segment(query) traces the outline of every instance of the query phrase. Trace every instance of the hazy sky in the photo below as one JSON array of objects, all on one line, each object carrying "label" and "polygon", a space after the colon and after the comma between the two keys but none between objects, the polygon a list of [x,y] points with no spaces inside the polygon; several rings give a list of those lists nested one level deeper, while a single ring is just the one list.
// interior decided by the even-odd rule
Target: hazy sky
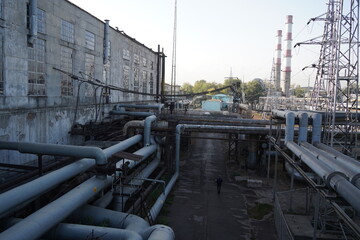
[{"label": "hazy sky", "polygon": [[[323,31],[323,22],[312,22],[307,25],[310,18],[316,17],[326,12],[327,8],[327,0],[177,0],[177,71],[176,83],[180,85],[185,82],[193,83],[198,80],[204,79],[209,82],[215,82],[222,83],[225,77],[229,76],[231,68],[234,77],[250,81],[255,78],[269,79],[271,71],[276,41],[276,30],[285,30],[285,15],[293,15],[293,44],[307,40],[321,35]],[[156,50],[159,43],[165,50],[167,56],[166,71],[166,82],[170,83],[174,19],[174,12],[175,0],[70,0],[75,4],[102,20],[109,19],[111,27],[117,27],[152,49]],[[292,83],[308,86],[308,78],[312,86],[317,72],[313,69],[307,69],[303,71],[300,69],[317,61],[319,53],[319,46],[303,45],[292,50]]]}]

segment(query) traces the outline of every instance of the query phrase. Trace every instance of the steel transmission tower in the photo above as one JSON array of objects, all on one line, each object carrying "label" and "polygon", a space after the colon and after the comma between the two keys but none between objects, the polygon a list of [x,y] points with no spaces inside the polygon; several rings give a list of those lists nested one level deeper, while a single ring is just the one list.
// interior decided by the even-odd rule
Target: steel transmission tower
[{"label": "steel transmission tower", "polygon": [[[312,106],[314,110],[325,110],[325,118],[323,121],[325,125],[324,134],[324,142],[331,146],[341,146],[341,150],[345,153],[351,155],[356,155],[353,151],[357,146],[357,136],[356,132],[358,123],[357,119],[358,95],[359,53],[358,47],[359,39],[359,0],[329,0],[327,13],[309,21],[325,21],[324,33],[320,41],[316,38],[296,45],[305,44],[321,44],[320,56],[318,64],[312,66],[317,68],[317,74],[312,95]],[[342,122],[336,121],[337,115],[342,115]]]}]

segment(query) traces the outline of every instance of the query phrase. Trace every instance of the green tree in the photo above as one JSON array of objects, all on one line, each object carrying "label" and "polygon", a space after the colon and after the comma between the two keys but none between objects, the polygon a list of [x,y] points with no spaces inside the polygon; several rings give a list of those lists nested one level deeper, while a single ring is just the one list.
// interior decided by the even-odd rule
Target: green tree
[{"label": "green tree", "polygon": [[245,96],[246,101],[252,105],[253,104],[258,102],[260,97],[266,95],[266,92],[264,82],[260,79],[255,79],[251,81],[244,84],[244,88]]},{"label": "green tree", "polygon": [[207,91],[215,86],[212,85],[214,84],[208,83],[204,80],[199,80],[197,81],[196,81],[194,85],[193,90],[194,93],[198,93]]},{"label": "green tree", "polygon": [[194,93],[193,92],[193,87],[190,83],[186,82],[185,84],[184,82],[181,88],[181,90],[188,94]]},{"label": "green tree", "polygon": [[299,85],[296,85],[296,87],[293,87],[294,91],[294,95],[298,98],[302,98],[305,97],[306,90]]}]

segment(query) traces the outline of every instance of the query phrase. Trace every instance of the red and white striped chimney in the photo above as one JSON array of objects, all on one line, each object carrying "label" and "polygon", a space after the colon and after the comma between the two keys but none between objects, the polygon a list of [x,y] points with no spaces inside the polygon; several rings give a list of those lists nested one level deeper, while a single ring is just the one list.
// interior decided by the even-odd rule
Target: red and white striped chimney
[{"label": "red and white striped chimney", "polygon": [[291,15],[287,15],[286,17],[286,21],[285,25],[286,33],[284,41],[285,53],[284,51],[283,61],[284,63],[282,71],[283,73],[282,83],[283,83],[282,89],[285,96],[289,97],[290,93],[289,91],[290,87],[291,75],[291,61],[292,53],[291,55],[292,43],[292,32],[293,16]]},{"label": "red and white striped chimney", "polygon": [[281,60],[282,42],[282,30],[277,30],[277,34],[276,39],[277,37],[277,42],[275,52],[275,90],[276,92],[280,92],[281,90],[280,84],[281,80]]}]

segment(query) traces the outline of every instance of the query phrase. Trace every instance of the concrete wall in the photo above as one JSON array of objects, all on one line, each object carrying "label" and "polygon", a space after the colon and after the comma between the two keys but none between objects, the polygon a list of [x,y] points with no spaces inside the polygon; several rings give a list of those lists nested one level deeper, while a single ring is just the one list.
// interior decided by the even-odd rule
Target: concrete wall
[{"label": "concrete wall", "polygon": [[[95,71],[94,78],[106,84],[131,90],[144,91],[150,93],[150,74],[153,78],[153,93],[156,94],[157,58],[156,52],[128,36],[122,32],[110,27],[109,38],[111,44],[110,61],[108,65],[110,72],[108,81],[103,78],[104,67],[104,40],[104,22],[69,2],[65,0],[38,0],[38,8],[45,12],[45,33],[38,33],[37,38],[45,40],[45,64],[46,94],[42,96],[28,96],[28,73],[29,55],[28,50],[27,5],[30,0],[1,0],[2,10],[0,18],[0,64],[2,72],[3,91],[0,95],[0,140],[40,142],[70,144],[75,140],[68,134],[73,123],[78,89],[81,81],[73,80],[74,92],[73,96],[61,96],[61,73],[52,68],[61,68],[60,56],[62,46],[72,49],[72,73],[81,77],[80,72],[85,72],[85,53],[95,55]],[[82,124],[95,119],[95,96],[85,96],[85,89],[93,86],[82,83],[79,93],[79,105],[75,121]],[[114,103],[120,102],[153,101],[155,97],[130,94],[111,90],[108,104],[104,106],[105,112],[104,116],[99,116],[98,120],[102,119]],[[70,43],[61,39],[61,19],[74,24],[74,43]],[[22,163],[31,157],[19,156],[14,152],[0,151],[0,162]],[[91,50],[85,47],[85,31],[95,34],[95,49]],[[125,85],[123,79],[123,66],[129,66],[129,84]],[[138,71],[139,87],[134,86],[134,71]],[[100,103],[101,87],[96,90],[96,102]],[[129,60],[123,57],[124,50],[129,52]],[[136,54],[139,58],[140,62],[133,61]],[[145,73],[147,77],[144,82],[143,78]],[[105,98],[102,97],[101,101],[105,103]]]}]

